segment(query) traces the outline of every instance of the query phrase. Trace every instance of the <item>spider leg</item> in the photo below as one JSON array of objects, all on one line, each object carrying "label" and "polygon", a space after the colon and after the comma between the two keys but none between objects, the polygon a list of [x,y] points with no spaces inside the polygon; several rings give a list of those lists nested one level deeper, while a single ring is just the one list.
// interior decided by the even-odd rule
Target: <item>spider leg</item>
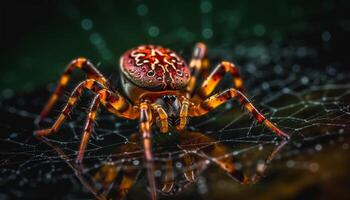
[{"label": "spider leg", "polygon": [[87,89],[92,91],[95,93],[100,93],[100,97],[102,102],[106,106],[109,111],[119,116],[124,117],[130,119],[134,119],[138,117],[138,113],[134,110],[132,105],[124,98],[120,95],[107,89],[97,81],[93,79],[88,79],[81,82],[72,92],[70,96],[66,105],[52,127],[48,129],[40,130],[35,131],[34,134],[38,136],[45,136],[57,132],[60,126],[73,109],[76,103],[77,103],[78,97],[82,95],[83,89]]},{"label": "spider leg", "polygon": [[[247,184],[251,182],[250,177],[244,174],[244,172],[238,169],[237,169],[236,165],[234,161],[234,158],[224,146],[216,143],[209,148],[206,148],[201,151],[206,155],[207,159],[213,162],[222,169],[232,178],[238,182],[243,184]],[[231,156],[226,156],[226,155],[230,155]]]},{"label": "spider leg", "polygon": [[[127,165],[125,166],[105,165],[94,175],[93,180],[98,183],[102,185],[102,187],[100,193],[104,195],[105,196],[109,194],[111,189],[115,187],[115,194],[114,192],[115,197],[112,199],[122,199],[126,197],[128,193],[128,192],[135,182],[135,181],[140,173],[140,170],[133,167],[131,163],[127,163]],[[117,180],[120,175],[121,178],[118,182]]]},{"label": "spider leg", "polygon": [[130,189],[133,185],[135,181],[135,178],[137,175],[138,174],[133,172],[131,173],[124,171],[122,179],[119,185],[118,186],[116,197],[116,199],[124,199],[128,193]]},{"label": "spider leg", "polygon": [[230,175],[234,179],[241,183],[245,183],[249,182],[249,177],[245,176],[243,172],[237,169],[234,162],[234,158],[225,146],[221,144],[217,143],[217,141],[201,133],[197,132],[187,132],[180,135],[181,139],[181,147],[186,151],[185,164],[189,169],[186,178],[189,182],[193,182],[195,179],[195,173],[193,167],[193,162],[194,156],[192,156],[186,152],[193,151],[199,152],[196,155],[201,157],[196,163],[202,163],[203,166],[200,165],[196,166],[196,170],[200,170],[204,168],[207,162],[204,161],[208,160],[216,164]]},{"label": "spider leg", "polygon": [[175,181],[175,173],[172,158],[170,154],[169,157],[166,161],[165,166],[165,172],[163,178],[163,184],[161,188],[161,191],[168,194],[175,194],[180,191],[187,185],[194,182],[196,178],[195,172],[193,168],[194,162],[190,154],[191,153],[189,153],[185,151],[181,161],[180,161],[182,164],[184,169],[183,173],[186,180],[185,182],[181,183],[180,184]]},{"label": "spider leg", "polygon": [[288,142],[289,141],[285,141],[287,140],[283,141],[276,147],[274,149],[269,155],[263,164],[258,165],[256,171],[256,173],[252,176],[251,181],[251,183],[256,183],[261,177],[265,172],[268,166],[274,159],[277,154]]},{"label": "spider leg", "polygon": [[[124,199],[128,193],[128,192],[138,178],[141,173],[141,168],[136,167],[132,162],[139,158],[143,155],[132,153],[133,152],[140,152],[142,149],[139,144],[140,140],[139,133],[133,133],[129,138],[129,143],[124,144],[118,147],[115,153],[113,153],[113,160],[112,164],[108,163],[104,164],[96,173],[93,177],[94,182],[100,184],[99,192],[105,196],[109,196],[113,198],[106,197],[108,199]],[[124,160],[124,163],[119,161]]]},{"label": "spider leg", "polygon": [[185,97],[181,103],[181,107],[179,116],[180,120],[180,122],[177,126],[176,128],[179,130],[183,130],[185,127],[187,123],[188,112],[189,104],[189,100],[186,98]]},{"label": "spider leg", "polygon": [[170,155],[165,164],[165,173],[163,181],[163,185],[161,190],[166,193],[170,193],[174,186],[174,174],[173,163],[171,158]]},{"label": "spider leg", "polygon": [[145,165],[150,189],[151,197],[152,200],[156,200],[157,198],[156,184],[154,174],[154,167],[152,151],[151,130],[151,118],[152,120],[151,112],[149,112],[149,107],[147,102],[142,102],[140,105],[140,131],[142,138],[145,157]]},{"label": "spider leg", "polygon": [[253,184],[257,182],[265,172],[267,168],[268,165],[270,164],[277,154],[283,147],[288,142],[284,140],[270,153],[268,157],[263,164],[259,164],[256,169],[254,174],[251,176],[247,176],[243,171],[239,170],[235,167],[235,164],[234,159],[232,155],[228,156],[225,156],[230,154],[228,150],[223,146],[219,144],[215,144],[214,147],[205,152],[203,152],[211,158],[208,159],[212,161],[215,163],[222,169],[231,177],[240,183],[245,184]]},{"label": "spider leg", "polygon": [[[186,180],[190,183],[195,181],[197,177],[196,176],[196,170],[201,171],[202,167],[201,162],[200,160],[196,160],[197,154],[191,152],[196,152],[204,147],[203,146],[203,145],[208,144],[207,137],[200,133],[185,130],[184,129],[179,136],[179,148],[183,150],[182,162],[184,167],[184,176]],[[212,143],[211,140],[210,143]]]},{"label": "spider leg", "polygon": [[93,181],[100,184],[102,189],[101,188],[102,192],[99,192],[105,194],[109,189],[111,185],[115,181],[117,177],[120,172],[120,169],[121,167],[113,165],[104,164],[94,175],[92,179],[93,179]]},{"label": "spider leg", "polygon": [[153,111],[154,109],[158,114],[159,118],[159,122],[158,126],[159,126],[161,132],[163,133],[167,133],[169,129],[168,126],[168,116],[164,109],[159,105],[154,103],[155,104],[152,104]]},{"label": "spider leg", "polygon": [[78,155],[76,159],[76,163],[81,163],[83,159],[90,137],[91,133],[92,132],[94,123],[96,119],[96,115],[99,107],[100,101],[100,94],[97,94],[94,98],[89,109],[87,118],[84,129],[83,134],[83,136],[80,144],[79,151]]},{"label": "spider leg", "polygon": [[47,129],[38,130],[33,133],[37,136],[46,136],[57,132],[59,128],[63,122],[72,110],[74,106],[77,102],[78,98],[82,93],[84,88],[91,90],[97,94],[92,102],[88,115],[84,130],[83,137],[80,145],[79,152],[76,162],[81,163],[86,148],[93,128],[93,124],[96,118],[96,114],[100,101],[106,106],[109,111],[120,116],[131,119],[135,119],[139,114],[133,109],[132,105],[127,102],[123,97],[118,94],[108,90],[102,85],[98,82],[93,79],[88,79],[88,80],[81,82],[73,91],[65,107],[56,121],[52,127]]},{"label": "spider leg", "polygon": [[96,69],[92,63],[85,58],[78,58],[69,63],[64,72],[61,76],[57,86],[54,92],[45,106],[42,111],[38,118],[35,119],[35,124],[39,124],[48,114],[57,101],[58,99],[62,94],[65,87],[68,83],[71,75],[75,68],[76,69],[81,69],[86,74],[88,79],[93,79],[99,82],[103,85],[107,87],[108,84],[106,78]]},{"label": "spider leg", "polygon": [[289,135],[288,135],[281,130],[276,126],[269,120],[264,117],[254,106],[248,99],[246,96],[239,91],[233,88],[231,88],[224,91],[225,92],[218,93],[208,98],[202,102],[196,105],[190,107],[189,112],[189,116],[201,116],[205,114],[231,99],[236,99],[248,112],[252,114],[252,115],[258,122],[263,123],[268,128],[276,134],[281,137],[286,138],[284,139],[289,139]]},{"label": "spider leg", "polygon": [[184,176],[188,182],[194,182],[196,180],[196,176],[194,170],[192,169],[193,167],[193,160],[190,154],[186,152],[185,153],[183,156],[184,170]]},{"label": "spider leg", "polygon": [[233,63],[225,61],[224,61],[217,65],[217,66],[209,76],[204,81],[195,96],[195,98],[205,99],[206,98],[211,94],[220,81],[226,73],[230,73],[232,77],[233,84],[236,89],[244,94],[245,92],[243,84],[243,81],[238,72],[238,70]]},{"label": "spider leg", "polygon": [[70,96],[66,105],[61,112],[61,113],[51,128],[48,129],[38,130],[33,133],[37,136],[46,136],[51,134],[57,132],[59,128],[64,121],[71,112],[73,109],[78,100],[78,99],[82,94],[82,93],[85,88],[91,90],[95,92],[97,92],[102,89],[103,89],[103,86],[97,82],[91,79],[89,79],[82,82],[77,86],[75,88],[72,92]]},{"label": "spider leg", "polygon": [[191,75],[192,75],[190,79],[186,89],[189,98],[190,96],[191,98],[196,83],[198,78],[200,74],[203,74],[205,78],[206,77],[208,73],[209,61],[207,57],[207,48],[205,44],[203,43],[197,43],[194,48],[193,51],[189,66],[191,71]]}]

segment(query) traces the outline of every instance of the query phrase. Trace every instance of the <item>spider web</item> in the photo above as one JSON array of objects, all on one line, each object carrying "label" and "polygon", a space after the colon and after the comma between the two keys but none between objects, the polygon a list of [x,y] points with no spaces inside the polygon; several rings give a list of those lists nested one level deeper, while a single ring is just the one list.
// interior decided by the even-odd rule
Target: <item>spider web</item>
[{"label": "spider web", "polygon": [[[260,111],[292,137],[291,141],[280,150],[267,171],[267,176],[256,186],[264,189],[290,179],[295,176],[302,180],[322,174],[322,178],[316,180],[326,179],[344,173],[343,168],[349,165],[347,157],[349,147],[350,99],[349,71],[346,65],[339,60],[322,64],[324,52],[312,45],[301,45],[297,42],[286,42],[282,40],[267,42],[258,40],[238,43],[229,42],[211,49],[209,53],[212,67],[223,59],[232,60],[239,65],[250,98]],[[86,115],[86,108],[92,95],[87,93],[81,99],[70,119],[65,122],[58,133],[42,140],[33,137],[32,132],[37,128],[32,124],[54,88],[54,84],[1,101],[0,107],[1,116],[0,159],[0,198],[34,198],[39,194],[44,198],[54,195],[58,198],[74,199],[97,196],[102,187],[100,182],[96,180],[96,174],[102,173],[103,167],[132,169],[139,172],[134,178],[136,182],[127,198],[135,199],[149,195],[144,185],[148,183],[144,175],[142,162],[143,152],[138,146],[138,140],[131,139],[138,131],[136,122],[118,118],[102,109],[99,113],[97,122],[84,159],[84,168],[77,167],[73,163],[76,156]],[[236,166],[251,176],[255,170],[280,143],[279,138],[249,116],[236,102],[232,101],[201,118],[191,119],[187,131],[196,137],[185,137],[175,132],[165,135],[153,128],[154,152],[156,167],[155,175],[158,185],[162,184],[168,160],[173,162],[177,192],[184,191],[178,196],[168,198],[179,199],[195,197],[212,199],[221,192],[239,197],[241,191],[250,191],[252,187],[247,189],[235,183],[214,164],[214,160],[224,157],[234,157]],[[91,31],[91,42],[95,45],[104,60],[108,60],[111,52],[105,44],[103,37],[90,27],[92,20],[82,18],[82,28]],[[184,176],[186,167],[182,160],[188,154],[194,161],[188,167],[195,172],[197,180],[193,183],[188,183]],[[66,101],[67,97],[61,99],[52,115],[43,123],[43,127],[49,127]],[[224,146],[226,151],[218,157],[211,155],[209,149],[216,145]],[[147,10],[142,3],[137,9],[138,14],[148,23],[146,16]],[[150,37],[157,37],[157,27],[146,25]],[[230,86],[229,77],[225,77],[218,91]],[[325,169],[330,166],[325,160],[325,156],[338,165],[332,169]],[[188,59],[191,51],[184,51],[183,56]],[[262,192],[256,191],[250,195],[254,197]],[[107,191],[113,195],[114,187]],[[205,141],[197,138],[211,138]],[[189,144],[198,144],[192,148]],[[121,177],[116,177],[114,181],[118,181]],[[325,39],[324,43],[330,42]]]}]

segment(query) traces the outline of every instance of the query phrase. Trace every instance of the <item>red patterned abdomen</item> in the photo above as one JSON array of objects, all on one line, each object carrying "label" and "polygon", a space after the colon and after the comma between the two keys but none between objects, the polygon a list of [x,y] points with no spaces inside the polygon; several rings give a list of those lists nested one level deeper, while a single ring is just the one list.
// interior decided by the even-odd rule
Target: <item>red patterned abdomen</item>
[{"label": "red patterned abdomen", "polygon": [[136,85],[143,88],[151,90],[175,90],[180,89],[186,87],[190,77],[190,71],[184,60],[173,51],[169,49],[158,46],[150,45],[145,45],[129,50],[123,54],[120,61],[120,65],[123,75],[125,76]]}]

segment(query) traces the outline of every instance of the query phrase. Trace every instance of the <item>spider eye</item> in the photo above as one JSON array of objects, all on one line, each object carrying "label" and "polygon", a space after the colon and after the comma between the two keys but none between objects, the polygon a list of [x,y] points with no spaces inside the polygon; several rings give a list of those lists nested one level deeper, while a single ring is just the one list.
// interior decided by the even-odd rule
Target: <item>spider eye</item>
[{"label": "spider eye", "polygon": [[165,95],[163,98],[164,101],[169,101],[170,99],[170,95]]},{"label": "spider eye", "polygon": [[174,95],[165,95],[163,98],[164,101],[167,102],[174,102],[176,100],[176,96]]}]

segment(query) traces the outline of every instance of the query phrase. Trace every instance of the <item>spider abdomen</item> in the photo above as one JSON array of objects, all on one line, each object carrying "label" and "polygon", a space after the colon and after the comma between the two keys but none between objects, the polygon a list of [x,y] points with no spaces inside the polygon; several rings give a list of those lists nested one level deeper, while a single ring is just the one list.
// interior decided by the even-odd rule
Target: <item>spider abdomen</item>
[{"label": "spider abdomen", "polygon": [[149,90],[157,91],[164,90],[178,90],[183,88],[187,85],[190,78],[190,71],[187,65],[183,59],[173,51],[169,49],[158,46],[150,45],[142,45],[127,51],[121,56],[120,62],[120,66],[122,75],[128,79],[134,84],[139,87]]}]

